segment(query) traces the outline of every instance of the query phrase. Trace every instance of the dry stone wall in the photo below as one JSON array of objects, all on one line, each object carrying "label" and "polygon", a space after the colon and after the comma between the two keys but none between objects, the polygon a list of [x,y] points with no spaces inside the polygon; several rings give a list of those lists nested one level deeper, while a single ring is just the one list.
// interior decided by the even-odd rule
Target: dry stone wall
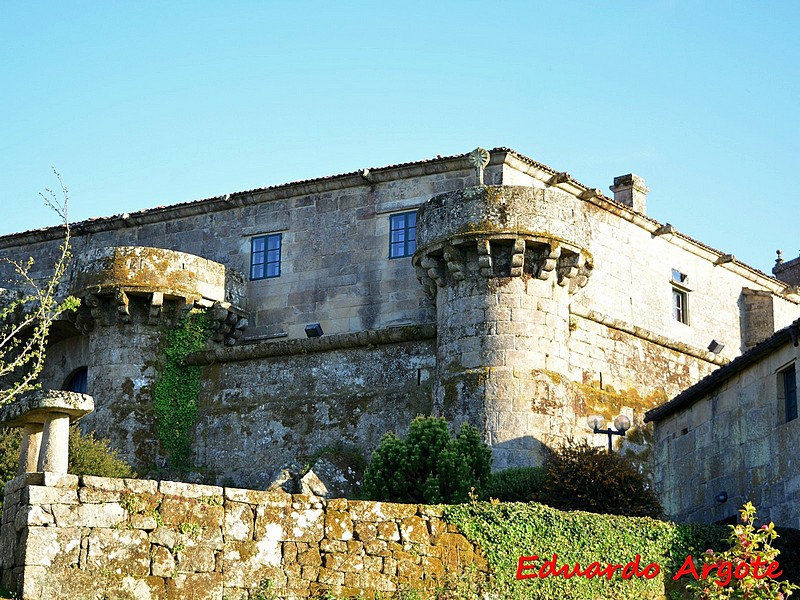
[{"label": "dry stone wall", "polygon": [[116,479],[37,473],[18,477],[7,485],[0,540],[3,585],[20,593],[23,600],[116,598],[138,600],[156,599],[239,600],[256,597],[256,589],[269,587],[277,598],[310,598],[329,591],[337,596],[364,593],[365,597],[408,589],[429,590],[473,565],[479,574],[488,571],[479,549],[444,521],[437,507],[335,499],[325,501],[317,497],[160,481]]}]

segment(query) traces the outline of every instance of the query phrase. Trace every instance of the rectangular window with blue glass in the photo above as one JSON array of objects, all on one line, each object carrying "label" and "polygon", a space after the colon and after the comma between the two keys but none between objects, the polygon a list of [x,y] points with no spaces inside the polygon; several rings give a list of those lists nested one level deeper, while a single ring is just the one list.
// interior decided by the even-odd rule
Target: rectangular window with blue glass
[{"label": "rectangular window with blue glass", "polygon": [[271,234],[251,238],[251,252],[250,279],[255,280],[278,277],[280,276],[281,246],[281,234]]},{"label": "rectangular window with blue glass", "polygon": [[390,220],[390,249],[389,258],[396,258],[412,256],[416,248],[416,211],[391,215]]}]

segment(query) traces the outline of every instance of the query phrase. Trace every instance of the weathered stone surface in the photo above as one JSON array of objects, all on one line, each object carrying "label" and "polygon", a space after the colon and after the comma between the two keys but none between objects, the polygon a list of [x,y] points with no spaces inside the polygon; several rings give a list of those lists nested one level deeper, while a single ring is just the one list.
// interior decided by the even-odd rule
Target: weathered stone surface
[{"label": "weathered stone surface", "polygon": [[[20,564],[48,567],[65,567],[78,564],[79,553],[81,545],[81,530],[77,528],[65,527],[58,528],[50,527],[29,526],[22,537],[21,546],[24,550],[24,562]],[[18,548],[17,557],[19,561],[20,556]]]},{"label": "weathered stone surface", "polygon": [[400,539],[405,543],[409,543],[426,544],[430,543],[430,538],[425,521],[419,517],[415,516],[401,520],[399,527]]},{"label": "weathered stone surface", "polygon": [[153,576],[162,577],[171,577],[175,574],[176,566],[175,558],[170,550],[162,546],[154,546],[151,552],[151,565],[150,569]]},{"label": "weathered stone surface", "polygon": [[78,492],[74,489],[36,486],[28,486],[24,491],[22,502],[32,505],[59,504],[78,504]]},{"label": "weathered stone surface", "polygon": [[280,586],[284,585],[284,576],[281,564],[281,549],[280,542],[265,539],[260,541],[238,542],[225,542],[223,558],[223,567],[226,581],[236,587],[245,587],[253,582],[268,579],[273,581]]},{"label": "weathered stone surface", "polygon": [[206,498],[223,495],[223,488],[216,486],[212,486],[196,484],[190,484],[165,480],[160,482],[158,491],[167,496],[179,496],[185,498]]},{"label": "weathered stone surface", "polygon": [[309,471],[300,479],[300,492],[327,498],[351,497],[356,493],[360,483],[358,475],[353,467],[340,460],[336,464],[330,459],[323,457],[316,461]]},{"label": "weathered stone surface", "polygon": [[119,503],[110,502],[103,504],[77,504],[73,505],[53,504],[52,511],[58,527],[76,527],[109,528],[114,527],[124,522],[127,518],[128,514]]},{"label": "weathered stone surface", "polygon": [[133,530],[98,529],[89,534],[88,542],[87,567],[99,571],[104,569],[113,573],[139,577],[149,576],[150,560],[147,534],[143,531]]},{"label": "weathered stone surface", "polygon": [[254,517],[253,510],[249,504],[230,501],[225,504],[224,526],[223,533],[226,539],[240,541],[252,540],[254,531]]},{"label": "weathered stone surface", "polygon": [[56,413],[66,415],[73,419],[77,419],[91,412],[94,408],[94,403],[91,396],[62,390],[36,390],[7,405],[0,408],[0,424],[7,427],[18,427],[28,423],[44,423],[47,418]]},{"label": "weathered stone surface", "polygon": [[325,515],[325,535],[327,538],[347,541],[353,539],[353,523],[348,513],[340,511],[331,510],[330,506]]},{"label": "weathered stone surface", "polygon": [[170,600],[223,600],[223,590],[224,586],[222,574],[218,573],[201,573],[197,574],[178,574],[174,578],[166,580],[166,584],[167,595]]}]

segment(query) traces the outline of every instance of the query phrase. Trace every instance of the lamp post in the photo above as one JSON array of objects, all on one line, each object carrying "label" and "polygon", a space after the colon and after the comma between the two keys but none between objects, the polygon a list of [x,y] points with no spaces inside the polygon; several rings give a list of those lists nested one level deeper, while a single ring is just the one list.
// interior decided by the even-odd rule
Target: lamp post
[{"label": "lamp post", "polygon": [[605,420],[603,416],[599,415],[590,415],[587,420],[587,424],[594,434],[608,434],[608,452],[612,453],[612,436],[615,435],[625,436],[626,432],[631,426],[631,421],[626,415],[618,415],[614,420],[614,426],[617,430],[607,429],[601,429],[605,424]]}]

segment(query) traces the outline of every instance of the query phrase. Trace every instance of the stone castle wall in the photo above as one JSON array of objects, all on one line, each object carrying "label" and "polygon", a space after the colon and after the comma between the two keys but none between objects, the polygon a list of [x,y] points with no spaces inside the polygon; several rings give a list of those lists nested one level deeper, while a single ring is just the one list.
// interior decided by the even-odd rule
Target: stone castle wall
[{"label": "stone castle wall", "polygon": [[[495,449],[495,468],[539,462],[539,447],[586,434],[585,418],[589,412],[635,416],[680,391],[800,314],[800,307],[787,286],[691,239],[629,207],[511,151],[492,151],[482,187],[474,187],[477,175],[465,157],[455,157],[293,184],[82,223],[74,228],[73,251],[77,259],[70,285],[80,287],[82,264],[111,247],[147,246],[188,252],[216,262],[225,269],[225,301],[234,305],[223,310],[224,346],[210,345],[199,361],[203,377],[194,447],[196,464],[216,482],[263,486],[274,469],[337,442],[370,452],[386,430],[403,432],[416,413],[429,411],[478,425]],[[62,323],[50,349],[43,385],[59,389],[73,369],[88,365],[89,392],[97,399],[96,413],[83,424],[108,438],[143,472],[165,459],[152,430],[152,387],[161,365],[165,319],[152,318],[157,304],[178,313],[190,298],[133,291],[87,298],[86,306],[106,316],[88,333],[83,323]],[[268,233],[282,234],[281,277],[243,282],[239,295],[230,294],[228,280],[248,272],[251,238]],[[36,257],[35,275],[44,275],[58,243],[57,232],[46,230],[0,238],[0,254],[12,258]],[[389,215],[419,209],[418,258],[389,259]],[[673,269],[687,275],[688,324],[673,318]],[[387,332],[434,325],[429,337],[391,337]],[[325,335],[317,341],[305,339],[304,327],[319,322]],[[725,346],[718,355],[706,350],[713,339]]]},{"label": "stone castle wall", "polygon": [[154,600],[159,599],[242,600],[268,581],[277,598],[305,599],[329,590],[337,595],[381,592],[385,594],[406,589],[430,590],[462,573],[471,565],[484,574],[487,566],[479,550],[443,518],[437,507],[334,499],[327,501],[311,496],[144,480],[129,480],[36,473],[18,477],[7,485],[0,538],[0,560],[3,586],[18,592],[23,600],[45,600],[60,598]]},{"label": "stone castle wall", "polygon": [[[781,387],[782,371],[800,361],[800,351],[789,340],[719,384],[688,406],[659,419],[655,427],[653,462],[654,476],[666,513],[675,521],[712,522],[737,516],[735,511],[749,500],[755,504],[761,521],[794,528],[800,527],[800,506],[797,501],[800,482],[795,454],[790,450],[800,445],[800,422],[795,419],[787,422],[785,401]],[[724,491],[727,501],[720,502],[714,498]]]}]

